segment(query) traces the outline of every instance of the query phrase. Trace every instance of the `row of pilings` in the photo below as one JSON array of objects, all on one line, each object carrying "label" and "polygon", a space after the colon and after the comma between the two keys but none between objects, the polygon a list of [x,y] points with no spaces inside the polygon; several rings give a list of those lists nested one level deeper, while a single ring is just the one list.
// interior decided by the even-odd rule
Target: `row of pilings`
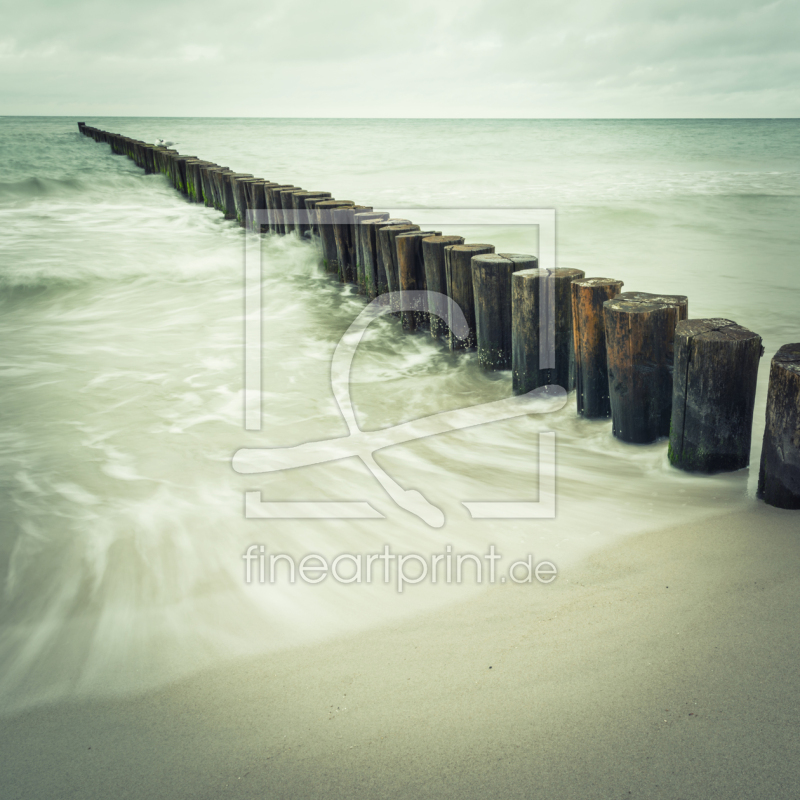
[{"label": "row of pilings", "polygon": [[[686,471],[710,473],[743,469],[749,464],[758,364],[764,352],[760,336],[729,319],[689,319],[686,296],[622,291],[622,280],[587,276],[577,269],[539,269],[537,256],[496,252],[492,244],[466,243],[463,237],[430,230],[331,194],[258,178],[177,151],[78,123],[79,131],[130,159],[147,173],[162,173],[188,200],[215,208],[227,218],[264,234],[295,235],[317,243],[322,267],[339,281],[354,284],[365,297],[396,299],[403,292],[422,291],[424,299],[411,309],[395,310],[404,331],[428,334],[453,351],[476,351],[480,365],[487,370],[511,370],[514,394],[525,394],[541,386],[554,385],[576,391],[578,415],[588,419],[612,419],[613,436],[630,443],[649,443],[668,436],[669,462]],[[800,508],[800,342],[781,346],[771,363],[758,493],[767,503],[783,508]],[[465,336],[456,336],[449,323],[447,297],[462,310],[468,329]]]}]

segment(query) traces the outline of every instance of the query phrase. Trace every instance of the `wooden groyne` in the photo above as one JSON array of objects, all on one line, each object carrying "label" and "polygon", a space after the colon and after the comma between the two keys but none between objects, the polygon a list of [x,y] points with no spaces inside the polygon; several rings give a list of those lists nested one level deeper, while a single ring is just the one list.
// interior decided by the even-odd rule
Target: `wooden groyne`
[{"label": "wooden groyne", "polygon": [[[351,284],[369,300],[385,297],[400,318],[401,328],[409,334],[423,332],[455,351],[477,351],[478,364],[486,370],[511,370],[513,392],[520,395],[550,384],[577,391],[577,413],[588,419],[611,419],[613,434],[625,442],[647,443],[669,436],[669,461],[678,468],[695,472],[715,472],[740,469],[749,464],[757,369],[763,350],[760,336],[726,319],[689,320],[686,296],[621,291],[623,282],[612,278],[589,278],[576,269],[540,269],[536,255],[497,253],[493,244],[469,243],[460,236],[442,234],[350,200],[336,199],[328,192],[262,179],[175,150],[78,123],[79,132],[131,159],[148,174],[162,174],[190,201],[217,209],[225,217],[264,235],[292,235],[316,242],[322,268],[338,281]],[[758,491],[767,503],[785,508],[800,508],[800,343],[784,345],[772,361]],[[453,334],[446,313],[448,297],[462,310],[469,331],[463,338]],[[420,298],[400,313],[400,296]]]}]

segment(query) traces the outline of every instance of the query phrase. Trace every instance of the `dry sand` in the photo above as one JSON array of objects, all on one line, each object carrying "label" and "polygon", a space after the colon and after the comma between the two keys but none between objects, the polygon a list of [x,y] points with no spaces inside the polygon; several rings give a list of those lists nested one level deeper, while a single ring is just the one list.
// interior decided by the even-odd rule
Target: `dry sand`
[{"label": "dry sand", "polygon": [[137,698],[45,707],[2,721],[0,791],[7,798],[364,798],[795,798],[800,790],[800,515],[753,503],[749,512],[634,537],[561,575],[551,587],[496,585],[470,601],[390,627],[237,663]]}]

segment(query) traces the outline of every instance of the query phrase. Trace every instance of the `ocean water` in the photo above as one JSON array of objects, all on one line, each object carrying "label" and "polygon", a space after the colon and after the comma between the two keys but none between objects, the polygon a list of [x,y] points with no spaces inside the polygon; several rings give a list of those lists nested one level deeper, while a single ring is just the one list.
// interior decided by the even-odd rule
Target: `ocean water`
[{"label": "ocean water", "polygon": [[[146,176],[130,162],[80,134],[72,118],[0,118],[0,485],[0,710],[9,711],[52,700],[141,690],[238,656],[299,645],[407,616],[483,590],[469,575],[462,584],[423,581],[398,594],[395,583],[245,584],[242,555],[251,543],[294,556],[376,553],[388,544],[395,553],[485,553],[491,543],[503,557],[498,575],[516,558],[549,559],[569,581],[571,563],[623,537],[753,503],[769,360],[780,345],[800,339],[800,120],[669,121],[311,120],[85,118],[94,126],[150,141],[166,137],[181,151],[260,176],[386,209],[419,209],[417,220],[439,222],[436,209],[478,209],[482,224],[442,223],[442,231],[496,244],[497,251],[538,252],[537,229],[513,223],[520,209],[556,208],[558,265],[625,281],[625,289],[687,294],[691,317],[728,317],[762,334],[766,350],[760,371],[750,470],[708,477],[685,475],[668,466],[665,442],[633,447],[614,440],[609,423],[578,420],[573,395],[560,411],[497,422],[390,447],[375,458],[402,488],[420,490],[446,517],[438,529],[397,506],[358,458],[265,475],[238,475],[230,465],[238,448],[290,446],[348,434],[331,389],[330,368],[335,345],[365,305],[363,299],[321,273],[313,244],[290,237],[263,237],[263,429],[245,431],[243,386],[244,232],[213,210],[186,202],[159,175]],[[482,373],[473,355],[452,356],[426,336],[403,334],[396,319],[383,318],[371,325],[352,366],[351,389],[359,426],[368,431],[509,396],[510,373]],[[536,520],[471,520],[465,500],[530,501],[538,497],[538,433],[556,433],[556,518]],[[243,494],[254,491],[267,500],[367,501],[385,518],[360,520],[245,519]]]}]

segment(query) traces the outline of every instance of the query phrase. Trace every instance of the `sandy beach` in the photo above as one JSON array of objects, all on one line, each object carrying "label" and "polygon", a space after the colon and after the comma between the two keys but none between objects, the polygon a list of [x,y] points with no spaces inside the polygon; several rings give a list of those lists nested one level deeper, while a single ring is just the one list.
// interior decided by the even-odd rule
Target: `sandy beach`
[{"label": "sandy beach", "polygon": [[135,698],[42,707],[4,721],[0,735],[6,798],[379,798],[532,798],[794,798],[800,777],[799,644],[796,623],[800,610],[800,528],[797,515],[753,503],[748,512],[636,536],[595,555],[550,585],[494,586],[466,603],[346,638],[243,661]]}]

